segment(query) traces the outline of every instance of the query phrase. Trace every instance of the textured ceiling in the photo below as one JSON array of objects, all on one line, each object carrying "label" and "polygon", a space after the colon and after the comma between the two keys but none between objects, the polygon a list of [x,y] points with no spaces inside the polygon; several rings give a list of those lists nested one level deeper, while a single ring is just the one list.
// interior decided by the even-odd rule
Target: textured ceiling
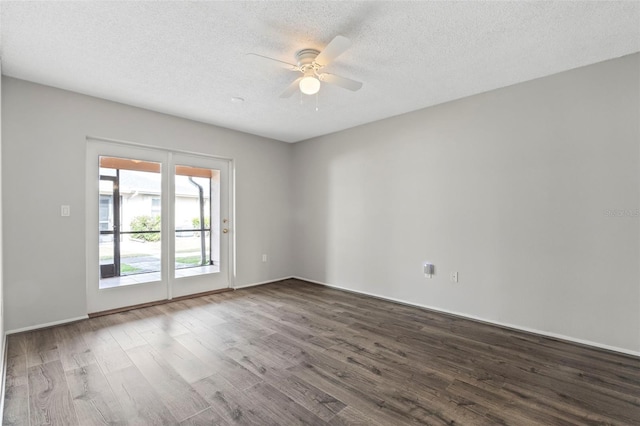
[{"label": "textured ceiling", "polygon": [[[6,75],[285,141],[294,142],[512,84],[640,51],[640,3],[636,2],[328,2],[20,2],[2,1],[0,8],[2,71]],[[253,61],[246,53],[253,52],[294,63],[294,52],[303,48],[321,49],[338,34],[351,38],[353,46],[325,70],[364,82],[364,87],[356,93],[324,84],[317,98],[297,94],[286,100],[278,96],[297,75],[290,71]],[[245,98],[245,103],[231,102],[232,97]]]}]

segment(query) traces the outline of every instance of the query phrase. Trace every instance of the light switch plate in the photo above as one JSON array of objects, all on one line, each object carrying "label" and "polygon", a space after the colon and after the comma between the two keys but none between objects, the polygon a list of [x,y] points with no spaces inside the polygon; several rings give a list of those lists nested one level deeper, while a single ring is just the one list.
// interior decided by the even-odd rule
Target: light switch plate
[{"label": "light switch plate", "polygon": [[70,206],[68,205],[62,205],[61,208],[61,216],[66,217],[70,216]]}]

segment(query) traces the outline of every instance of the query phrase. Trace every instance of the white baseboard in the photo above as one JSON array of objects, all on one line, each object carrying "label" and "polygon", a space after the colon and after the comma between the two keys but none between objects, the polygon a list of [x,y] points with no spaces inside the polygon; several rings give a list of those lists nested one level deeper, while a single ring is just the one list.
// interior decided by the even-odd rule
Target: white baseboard
[{"label": "white baseboard", "polygon": [[79,321],[84,319],[88,319],[88,315],[84,315],[78,317],[72,318],[41,324],[30,326],[25,327],[17,329],[6,331],[6,335],[12,334],[29,331],[39,329],[50,327],[67,323]]},{"label": "white baseboard", "polygon": [[266,281],[242,285],[233,287],[235,290],[240,289],[252,287],[262,285],[269,284],[293,278],[295,278],[291,276],[280,278],[279,278]]},{"label": "white baseboard", "polygon": [[[45,328],[86,319],[88,319],[88,315],[81,316],[42,324],[34,325],[12,330],[6,331],[6,335],[29,331]],[[230,287],[233,289],[239,289],[252,287],[267,284],[293,278],[290,276],[282,278],[279,278],[262,282],[258,282],[244,285],[240,286]]]},{"label": "white baseboard", "polygon": [[[564,335],[557,333],[543,331],[527,327],[491,320],[476,316],[427,305],[416,303],[372,293],[329,284],[307,278],[296,276],[289,276],[276,279],[233,287],[235,290],[268,284],[289,279],[297,279],[320,285],[353,293],[360,294],[405,305],[412,306],[456,316],[484,323],[552,338],[560,340],[592,347],[607,350],[637,357],[640,357],[640,351],[636,351]],[[6,361],[6,340],[8,335],[11,334],[39,329],[87,319],[87,315],[72,318],[6,331],[3,341],[3,352],[2,356],[5,361],[2,366],[3,381],[4,380]]]},{"label": "white baseboard", "polygon": [[587,340],[572,337],[556,333],[543,331],[535,329],[487,319],[467,314],[431,306],[402,300],[367,292],[329,284],[301,277],[294,276],[293,278],[324,286],[349,292],[368,296],[384,300],[443,313],[488,324],[548,337],[560,340],[615,352],[633,356],[640,357],[640,352],[608,345]]}]

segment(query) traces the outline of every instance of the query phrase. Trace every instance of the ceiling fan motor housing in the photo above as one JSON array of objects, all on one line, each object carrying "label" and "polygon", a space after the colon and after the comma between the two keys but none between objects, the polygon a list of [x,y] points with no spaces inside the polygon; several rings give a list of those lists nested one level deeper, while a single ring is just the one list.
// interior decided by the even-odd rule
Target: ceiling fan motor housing
[{"label": "ceiling fan motor housing", "polygon": [[298,66],[303,70],[306,68],[312,68],[316,57],[318,56],[320,52],[314,49],[302,49],[296,53],[296,58]]}]

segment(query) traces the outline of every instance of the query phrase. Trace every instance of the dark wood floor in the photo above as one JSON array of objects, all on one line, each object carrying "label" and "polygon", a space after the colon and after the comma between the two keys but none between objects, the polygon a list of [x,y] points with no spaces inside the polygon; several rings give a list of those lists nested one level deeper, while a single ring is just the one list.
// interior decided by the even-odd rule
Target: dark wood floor
[{"label": "dark wood floor", "polygon": [[220,424],[292,425],[296,424],[333,425],[355,424],[378,425],[427,424],[495,425],[640,424],[640,359],[599,351],[293,280],[146,308],[37,331],[10,336],[3,425],[50,425],[161,424],[209,425]]}]

